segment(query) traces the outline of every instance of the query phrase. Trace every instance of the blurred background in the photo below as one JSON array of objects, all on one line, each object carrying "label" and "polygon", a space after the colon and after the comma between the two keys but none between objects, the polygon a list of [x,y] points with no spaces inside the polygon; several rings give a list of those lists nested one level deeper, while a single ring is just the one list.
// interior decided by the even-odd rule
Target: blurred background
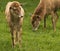
[{"label": "blurred background", "polygon": [[[39,2],[39,0],[14,0],[19,2],[22,3],[22,7],[24,8],[25,12],[24,20],[23,25],[22,29],[23,27],[22,39],[22,48],[19,48],[18,45],[14,48],[12,48],[11,43],[11,36],[9,28],[5,17],[5,12],[4,14],[6,5],[9,1],[14,1],[12,0],[0,0],[0,51],[60,51],[60,20],[58,20],[56,27],[57,31],[56,29],[56,32],[53,32],[52,24],[51,21],[52,23],[50,16],[49,17],[48,19],[47,17],[47,27],[45,31],[43,28],[43,24],[44,24],[42,19],[41,24],[38,30],[35,32],[32,31],[31,21],[29,20],[31,20],[31,16],[29,16],[33,13]],[[58,11],[59,16],[60,14],[60,12]]]}]

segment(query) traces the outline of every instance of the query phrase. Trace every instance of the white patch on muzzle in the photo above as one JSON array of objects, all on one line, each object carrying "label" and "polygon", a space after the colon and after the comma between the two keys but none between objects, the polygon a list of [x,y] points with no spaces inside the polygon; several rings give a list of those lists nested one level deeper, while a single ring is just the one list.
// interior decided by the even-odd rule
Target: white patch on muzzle
[{"label": "white patch on muzzle", "polygon": [[24,16],[19,15],[19,18],[22,18]]},{"label": "white patch on muzzle", "polygon": [[40,23],[39,21],[39,25],[34,29],[33,27],[33,31],[37,31],[39,27]]}]

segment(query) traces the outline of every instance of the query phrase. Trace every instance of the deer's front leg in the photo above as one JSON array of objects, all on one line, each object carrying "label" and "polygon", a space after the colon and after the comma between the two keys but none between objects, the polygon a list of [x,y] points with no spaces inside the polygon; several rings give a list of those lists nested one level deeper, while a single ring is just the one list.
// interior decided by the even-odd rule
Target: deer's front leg
[{"label": "deer's front leg", "polygon": [[12,39],[12,47],[15,47],[16,43],[16,39],[15,41],[16,37],[16,32],[14,28],[12,26],[10,30],[11,31]]},{"label": "deer's front leg", "polygon": [[46,17],[44,17],[44,28],[46,28]]},{"label": "deer's front leg", "polygon": [[55,17],[55,13],[54,12],[50,13],[52,14],[52,21],[54,32],[56,31],[56,26]]},{"label": "deer's front leg", "polygon": [[18,32],[18,37],[19,47],[23,46],[22,45],[22,28],[20,28],[20,30]]}]

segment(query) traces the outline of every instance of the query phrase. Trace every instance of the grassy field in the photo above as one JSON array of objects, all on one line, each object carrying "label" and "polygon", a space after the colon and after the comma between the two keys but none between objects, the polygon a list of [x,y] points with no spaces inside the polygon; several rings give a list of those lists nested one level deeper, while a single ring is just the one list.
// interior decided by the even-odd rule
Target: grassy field
[{"label": "grassy field", "polygon": [[[32,31],[32,27],[30,21],[30,14],[33,13],[33,12],[35,8],[39,2],[39,0],[18,0],[18,1],[23,3],[23,7],[25,11],[25,14],[23,28],[22,41],[22,46],[21,50],[17,47],[19,46],[17,46],[14,48],[11,47],[11,34],[10,34],[8,25],[6,21],[4,12],[6,3],[10,0],[0,0],[0,51],[56,51],[60,51],[60,21],[59,19],[56,25],[56,32],[54,32],[52,26],[51,18],[50,15],[47,19],[47,26],[46,30],[44,30],[43,25],[43,21],[42,19],[41,24],[38,30],[35,32]],[[57,13],[60,15],[60,12]]]}]

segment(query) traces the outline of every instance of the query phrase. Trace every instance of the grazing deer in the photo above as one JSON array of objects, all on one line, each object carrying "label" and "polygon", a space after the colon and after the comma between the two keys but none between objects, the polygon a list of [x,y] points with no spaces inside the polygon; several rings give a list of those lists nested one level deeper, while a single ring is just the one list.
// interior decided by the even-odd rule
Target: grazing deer
[{"label": "grazing deer", "polygon": [[59,8],[60,10],[60,0],[40,0],[40,1],[32,16],[31,18],[31,22],[32,24],[33,30],[37,30],[39,26],[40,22],[40,21],[44,19],[44,28],[46,28],[46,19],[47,15],[51,15],[52,17],[52,22],[54,31],[56,31],[56,23],[58,18],[57,11]]}]

